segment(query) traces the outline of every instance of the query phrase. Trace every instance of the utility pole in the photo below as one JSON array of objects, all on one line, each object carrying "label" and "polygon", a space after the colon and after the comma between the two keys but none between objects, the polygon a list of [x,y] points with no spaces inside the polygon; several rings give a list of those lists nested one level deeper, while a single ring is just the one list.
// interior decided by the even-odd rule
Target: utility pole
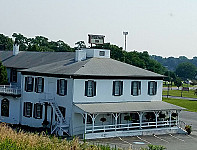
[{"label": "utility pole", "polygon": [[123,34],[125,37],[125,52],[126,50],[126,37],[128,34],[128,32],[124,32],[123,30]]}]

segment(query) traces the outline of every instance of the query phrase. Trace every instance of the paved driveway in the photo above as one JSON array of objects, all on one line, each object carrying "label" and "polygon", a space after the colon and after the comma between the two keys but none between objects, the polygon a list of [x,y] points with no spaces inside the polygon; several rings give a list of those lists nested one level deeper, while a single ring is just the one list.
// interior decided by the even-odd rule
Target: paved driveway
[{"label": "paved driveway", "polygon": [[101,139],[91,140],[87,141],[94,144],[100,144],[109,145],[112,147],[127,149],[131,148],[134,150],[139,150],[141,146],[142,147],[146,147],[149,144],[158,145],[162,145],[166,147],[167,149],[168,150],[197,150],[197,113],[193,112],[189,112],[183,111],[180,115],[180,119],[184,121],[187,124],[192,124],[192,127],[193,131],[191,135],[179,134],[156,135],[146,136],[125,137],[120,137],[105,139]]}]

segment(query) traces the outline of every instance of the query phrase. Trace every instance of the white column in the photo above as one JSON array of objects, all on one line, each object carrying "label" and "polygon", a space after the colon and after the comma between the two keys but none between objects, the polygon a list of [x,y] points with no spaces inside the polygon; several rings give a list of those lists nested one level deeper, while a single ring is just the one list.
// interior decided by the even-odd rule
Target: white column
[{"label": "white column", "polygon": [[87,113],[85,113],[85,134],[87,131],[86,132],[87,128],[86,130],[87,126],[86,128],[87,124]]},{"label": "white column", "polygon": [[169,111],[169,125],[171,128],[171,111]]},{"label": "white column", "polygon": [[139,116],[140,124],[140,129],[142,129],[142,122],[143,112],[138,112],[140,113],[137,112]]},{"label": "white column", "polygon": [[156,121],[156,129],[157,127],[157,118],[158,112],[154,112]]},{"label": "white column", "polygon": [[114,116],[115,120],[115,130],[116,132],[117,122],[119,115],[120,114],[116,113],[114,114],[116,115],[112,114]]},{"label": "white column", "polygon": [[93,113],[92,118],[92,134],[94,131],[94,127],[95,119],[95,115]]}]

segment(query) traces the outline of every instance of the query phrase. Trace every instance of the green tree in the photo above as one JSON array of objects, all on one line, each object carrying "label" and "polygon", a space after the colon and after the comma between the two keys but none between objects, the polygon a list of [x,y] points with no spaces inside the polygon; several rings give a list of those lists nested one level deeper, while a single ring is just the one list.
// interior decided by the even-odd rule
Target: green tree
[{"label": "green tree", "polygon": [[7,36],[6,36],[2,34],[0,34],[0,50],[12,50],[13,44],[13,43],[12,39]]},{"label": "green tree", "polygon": [[178,77],[177,77],[174,82],[174,85],[178,87],[178,90],[181,85],[182,87],[182,82],[180,78]]},{"label": "green tree", "polygon": [[4,67],[1,61],[0,63],[0,84],[2,85],[3,84],[7,84],[8,82],[7,77],[7,73],[5,65]]},{"label": "green tree", "polygon": [[196,66],[191,63],[187,62],[184,62],[180,64],[177,66],[175,73],[176,71],[176,75],[184,80],[189,79],[194,79],[196,74],[196,70],[197,70]]},{"label": "green tree", "polygon": [[83,41],[79,41],[74,44],[76,45],[75,49],[86,48],[85,42]]}]

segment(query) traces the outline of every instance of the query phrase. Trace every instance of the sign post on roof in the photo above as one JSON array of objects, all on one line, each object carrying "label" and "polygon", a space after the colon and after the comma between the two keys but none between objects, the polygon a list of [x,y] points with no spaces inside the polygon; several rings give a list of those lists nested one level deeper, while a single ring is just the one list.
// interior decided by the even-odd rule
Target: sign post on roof
[{"label": "sign post on roof", "polygon": [[106,36],[102,35],[96,35],[88,34],[88,43],[90,43],[92,48],[92,44],[101,45],[104,44],[104,37]]}]

